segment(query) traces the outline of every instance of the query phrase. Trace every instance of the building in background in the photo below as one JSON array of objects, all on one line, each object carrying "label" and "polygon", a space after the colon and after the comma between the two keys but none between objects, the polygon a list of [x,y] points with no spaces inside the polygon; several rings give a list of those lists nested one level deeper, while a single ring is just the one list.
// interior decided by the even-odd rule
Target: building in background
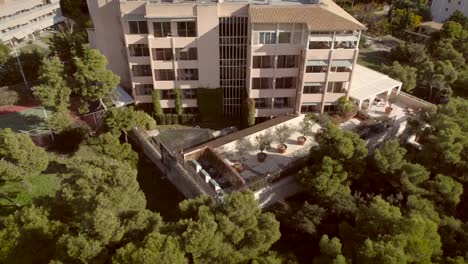
[{"label": "building in background", "polygon": [[151,95],[154,89],[160,91],[162,107],[168,109],[174,107],[174,87],[182,88],[183,106],[187,112],[197,109],[196,88],[221,88],[223,92],[223,107],[225,116],[239,115],[243,93],[256,101],[256,117],[270,117],[290,113],[299,113],[333,111],[339,98],[350,94],[353,72],[359,52],[358,46],[361,32],[365,27],[331,0],[319,0],[219,1],[161,1],[88,0],[88,6],[95,28],[88,31],[91,45],[101,51],[109,59],[109,68],[121,77],[123,86],[131,87],[136,104],[152,104]]},{"label": "building in background", "polygon": [[65,20],[61,13],[59,0],[0,0],[0,42],[5,42],[9,41],[16,42],[32,35],[32,34],[51,27]]},{"label": "building in background", "polygon": [[434,21],[439,22],[443,22],[445,21],[457,10],[461,12],[466,16],[468,16],[468,0],[432,0],[431,8],[431,12],[433,20]]}]

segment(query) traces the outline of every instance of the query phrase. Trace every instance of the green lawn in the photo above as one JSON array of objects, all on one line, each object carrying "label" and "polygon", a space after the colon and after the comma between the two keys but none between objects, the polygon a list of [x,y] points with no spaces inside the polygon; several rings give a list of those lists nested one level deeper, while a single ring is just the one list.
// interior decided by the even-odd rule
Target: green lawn
[{"label": "green lawn", "polygon": [[388,53],[387,53],[383,51],[375,51],[363,49],[359,52],[358,63],[364,66],[380,72],[382,71],[382,66],[391,64],[391,60],[388,57]]},{"label": "green lawn", "polygon": [[[30,134],[41,133],[45,131],[50,131],[45,117],[44,110],[40,108],[31,108],[23,111],[0,115],[0,129],[9,128],[18,133],[28,133]],[[46,110],[47,116],[50,117],[53,112]]]}]

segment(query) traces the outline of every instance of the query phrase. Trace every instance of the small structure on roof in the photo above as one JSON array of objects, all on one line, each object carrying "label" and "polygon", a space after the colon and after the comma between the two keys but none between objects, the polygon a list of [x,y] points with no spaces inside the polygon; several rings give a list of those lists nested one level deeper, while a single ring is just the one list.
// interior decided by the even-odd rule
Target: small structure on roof
[{"label": "small structure on roof", "polygon": [[112,94],[111,99],[112,103],[117,107],[120,107],[125,106],[131,104],[135,103],[134,102],[133,98],[120,86],[117,86],[117,87]]}]

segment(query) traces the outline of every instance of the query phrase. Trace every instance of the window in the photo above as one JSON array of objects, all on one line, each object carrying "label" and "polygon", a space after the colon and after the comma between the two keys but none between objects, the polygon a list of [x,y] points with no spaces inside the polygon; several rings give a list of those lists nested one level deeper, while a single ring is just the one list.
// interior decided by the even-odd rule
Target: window
[{"label": "window", "polygon": [[252,89],[272,89],[272,78],[252,78]]},{"label": "window", "polygon": [[176,59],[179,60],[197,60],[197,48],[177,48],[176,51]]},{"label": "window", "polygon": [[344,93],[347,91],[344,88],[344,82],[330,82],[328,83],[327,92],[330,93]]},{"label": "window", "polygon": [[253,56],[253,68],[273,68],[274,62],[274,56]]},{"label": "window", "polygon": [[309,44],[309,49],[331,49],[331,42],[327,41],[310,41]]},{"label": "window", "polygon": [[161,92],[161,99],[166,100],[167,100],[175,99],[175,94],[174,89],[169,89],[171,90],[160,90]]},{"label": "window", "polygon": [[259,32],[259,44],[276,44],[276,32]]},{"label": "window", "polygon": [[278,43],[290,43],[291,36],[291,32],[279,32],[278,39]]},{"label": "window", "polygon": [[340,42],[335,42],[334,48],[337,49],[355,49],[357,46],[357,42],[355,41],[344,41]]},{"label": "window", "polygon": [[179,69],[177,70],[178,76],[178,80],[198,80],[198,69]]},{"label": "window", "polygon": [[297,67],[297,61],[298,59],[296,55],[281,55],[279,56],[278,57],[277,64],[277,68],[293,68]]},{"label": "window", "polygon": [[129,47],[129,52],[130,56],[140,57],[143,56],[149,56],[149,50],[148,45],[144,44],[130,44]]},{"label": "window", "polygon": [[317,83],[313,84],[305,84],[303,89],[303,93],[306,94],[319,94],[323,93],[324,89],[324,87],[322,83]]},{"label": "window", "polygon": [[311,113],[309,112],[315,113],[319,113],[320,111],[320,105],[318,104],[311,104],[309,105],[302,105],[301,108],[301,113]]},{"label": "window", "polygon": [[292,98],[288,97],[282,97],[280,98],[274,98],[274,108],[290,108],[292,103]]},{"label": "window", "polygon": [[132,70],[133,76],[137,76],[135,77],[142,76],[151,76],[151,66],[149,65],[132,65]]},{"label": "window", "polygon": [[196,89],[183,89],[181,90],[182,92],[182,98],[185,99],[195,99],[196,97]]},{"label": "window", "polygon": [[173,55],[172,50],[171,48],[157,48],[153,49],[153,60],[169,61],[173,59]]},{"label": "window", "polygon": [[154,37],[168,37],[172,35],[171,32],[171,23],[169,22],[154,22],[153,25]]},{"label": "window", "polygon": [[309,73],[316,73],[327,72],[328,66],[306,66],[306,72]]},{"label": "window", "polygon": [[333,104],[325,104],[324,107],[324,112],[336,112],[337,110],[337,105]]},{"label": "window", "polygon": [[177,22],[177,28],[178,36],[181,37],[196,37],[196,22],[194,21],[186,21],[182,22]]},{"label": "window", "polygon": [[147,22],[145,21],[130,21],[128,22],[129,26],[129,33],[132,34],[148,34],[148,29]]},{"label": "window", "polygon": [[255,108],[257,109],[261,109],[270,108],[271,98],[255,98]]},{"label": "window", "polygon": [[445,8],[445,11],[448,12],[448,8]]},{"label": "window", "polygon": [[166,81],[175,80],[175,77],[174,70],[168,69],[158,69],[160,70],[155,70],[155,77],[156,81]]},{"label": "window", "polygon": [[295,78],[293,77],[284,77],[280,78],[276,78],[275,87],[277,89],[288,89],[295,88]]},{"label": "window", "polygon": [[135,91],[136,95],[152,95],[154,88],[153,89],[153,84],[136,84],[135,87]]},{"label": "window", "polygon": [[293,44],[302,44],[303,32],[303,25],[301,24],[294,24],[294,28],[292,40]]}]

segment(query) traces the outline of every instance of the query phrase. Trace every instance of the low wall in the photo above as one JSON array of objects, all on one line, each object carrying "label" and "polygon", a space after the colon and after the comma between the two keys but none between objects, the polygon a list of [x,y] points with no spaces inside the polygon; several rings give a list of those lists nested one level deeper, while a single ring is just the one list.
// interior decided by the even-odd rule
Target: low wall
[{"label": "low wall", "polygon": [[400,92],[397,96],[394,90],[392,94],[392,95],[396,95],[397,99],[397,102],[400,102],[416,110],[417,109],[432,107],[436,107],[435,105],[424,100],[404,92]]}]

